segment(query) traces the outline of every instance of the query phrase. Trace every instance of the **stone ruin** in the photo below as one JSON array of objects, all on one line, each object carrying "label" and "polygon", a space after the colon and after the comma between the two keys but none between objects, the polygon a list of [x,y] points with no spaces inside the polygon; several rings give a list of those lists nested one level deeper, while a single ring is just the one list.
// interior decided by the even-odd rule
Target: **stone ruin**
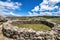
[{"label": "stone ruin", "polygon": [[47,31],[36,31],[31,28],[19,28],[16,26],[14,26],[10,24],[3,24],[2,29],[3,35],[5,35],[7,37],[12,38],[18,40],[60,40],[60,27],[53,27],[51,30]]}]

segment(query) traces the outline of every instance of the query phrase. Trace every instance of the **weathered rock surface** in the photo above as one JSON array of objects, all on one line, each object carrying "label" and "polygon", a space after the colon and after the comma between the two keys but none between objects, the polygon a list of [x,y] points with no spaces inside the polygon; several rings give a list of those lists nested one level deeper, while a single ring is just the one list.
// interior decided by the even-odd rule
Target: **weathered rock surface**
[{"label": "weathered rock surface", "polygon": [[5,17],[1,16],[0,17],[0,22],[6,22],[7,20]]},{"label": "weathered rock surface", "polygon": [[[45,31],[36,31],[30,28],[19,28],[16,26],[14,26],[10,24],[3,24],[2,29],[3,34],[8,37],[11,38],[13,38],[17,40],[60,40],[60,27],[55,27],[51,29],[53,30]],[[59,28],[59,29],[58,30],[58,28]]]},{"label": "weathered rock surface", "polygon": [[2,25],[0,25],[0,40],[15,40],[11,38],[9,38],[3,35],[2,30]]}]

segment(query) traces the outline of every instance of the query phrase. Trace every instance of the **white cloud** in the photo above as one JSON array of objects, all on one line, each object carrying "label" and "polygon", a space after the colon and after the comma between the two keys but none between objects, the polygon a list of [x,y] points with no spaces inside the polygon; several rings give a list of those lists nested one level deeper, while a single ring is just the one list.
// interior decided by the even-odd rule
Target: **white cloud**
[{"label": "white cloud", "polygon": [[10,12],[11,15],[16,16],[21,16],[23,15],[15,14],[12,12]]},{"label": "white cloud", "polygon": [[31,10],[33,11],[37,11],[35,12],[39,11],[39,6],[37,6],[33,9]]},{"label": "white cloud", "polygon": [[[60,11],[60,7],[57,5],[56,4],[60,2],[60,0],[43,0],[43,2],[39,4],[41,5],[39,5],[35,7],[34,7],[33,11],[29,11],[33,13],[32,14],[33,16],[35,11],[38,11],[36,12],[38,16],[39,14],[37,12],[40,12],[40,15],[52,16],[52,15],[55,16],[59,16],[60,12],[58,11]],[[56,10],[56,11],[55,12],[55,10]],[[52,12],[51,13],[51,11],[52,11]]]},{"label": "white cloud", "polygon": [[40,16],[52,16],[52,13],[48,12],[42,12],[41,11]]},{"label": "white cloud", "polygon": [[33,12],[27,12],[30,14],[27,16],[37,16],[40,15],[35,12],[31,13]]},{"label": "white cloud", "polygon": [[[58,0],[48,0],[50,1],[46,0],[42,0],[44,1],[40,4],[41,9],[40,7],[40,11],[49,10],[59,9],[58,8],[58,6],[54,5],[60,1]],[[46,2],[47,2],[47,3],[46,4]]]},{"label": "white cloud", "polygon": [[42,12],[41,11],[40,16],[60,16],[60,11],[56,12]]},{"label": "white cloud", "polygon": [[0,6],[3,6],[9,9],[15,9],[20,8],[18,7],[22,5],[22,4],[17,2],[13,3],[15,2],[6,2],[0,1]]},{"label": "white cloud", "polygon": [[60,2],[60,0],[48,0],[53,3],[57,3]]},{"label": "white cloud", "polygon": [[40,11],[49,10],[59,9],[58,8],[58,6],[51,6],[45,5],[41,5]]},{"label": "white cloud", "polygon": [[31,17],[33,14],[34,13],[28,12]]},{"label": "white cloud", "polygon": [[20,16],[11,12],[14,12],[14,10],[19,9],[21,8],[19,7],[23,4],[16,2],[11,2],[11,0],[7,0],[6,2],[0,1],[0,14],[5,16],[6,15],[15,15]]}]

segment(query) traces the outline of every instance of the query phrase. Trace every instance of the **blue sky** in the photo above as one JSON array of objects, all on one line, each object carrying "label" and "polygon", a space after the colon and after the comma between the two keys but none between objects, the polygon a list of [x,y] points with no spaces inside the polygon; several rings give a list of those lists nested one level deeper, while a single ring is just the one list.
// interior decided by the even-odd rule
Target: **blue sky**
[{"label": "blue sky", "polygon": [[60,16],[60,0],[0,0],[0,15],[7,16],[12,16],[10,15],[17,16]]}]

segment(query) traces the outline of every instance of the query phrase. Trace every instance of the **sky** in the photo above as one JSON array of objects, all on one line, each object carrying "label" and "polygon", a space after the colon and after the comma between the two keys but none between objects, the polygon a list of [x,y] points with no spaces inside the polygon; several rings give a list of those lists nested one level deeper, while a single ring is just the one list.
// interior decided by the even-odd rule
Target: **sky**
[{"label": "sky", "polygon": [[0,15],[7,16],[60,16],[60,0],[0,0]]}]

